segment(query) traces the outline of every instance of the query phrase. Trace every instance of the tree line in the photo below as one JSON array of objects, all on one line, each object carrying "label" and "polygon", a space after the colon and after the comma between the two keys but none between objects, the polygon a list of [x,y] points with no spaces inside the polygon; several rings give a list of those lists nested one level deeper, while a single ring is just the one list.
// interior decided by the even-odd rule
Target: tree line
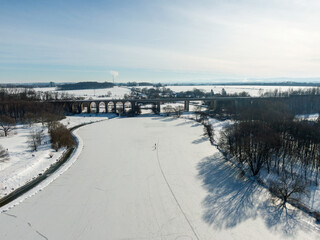
[{"label": "tree line", "polygon": [[125,98],[130,99],[141,99],[145,98],[148,99],[171,98],[199,98],[222,97],[250,97],[249,93],[245,92],[235,93],[227,93],[225,89],[221,89],[223,91],[214,93],[212,89],[210,92],[206,92],[205,90],[201,89],[193,88],[195,89],[185,91],[175,92],[169,88],[164,87],[148,88],[135,88],[133,87],[130,94],[125,95]]},{"label": "tree line", "polygon": [[57,87],[58,90],[72,90],[89,89],[96,89],[111,88],[115,85],[114,84],[110,82],[101,82],[103,83],[95,82],[77,82],[79,83],[74,83],[62,84]]},{"label": "tree line", "polygon": [[72,96],[64,93],[50,92],[37,92],[32,89],[12,89],[2,88],[0,91],[0,116],[4,118],[10,118],[17,122],[27,122],[32,121],[39,122],[39,121],[43,122],[50,118],[61,119],[64,114],[62,107],[56,106],[47,101],[61,99],[72,99]]}]

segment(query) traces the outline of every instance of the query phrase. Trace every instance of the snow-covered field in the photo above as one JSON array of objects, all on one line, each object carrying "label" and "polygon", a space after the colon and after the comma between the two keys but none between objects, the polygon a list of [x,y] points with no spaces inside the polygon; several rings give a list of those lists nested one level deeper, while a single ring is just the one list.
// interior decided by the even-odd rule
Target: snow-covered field
[{"label": "snow-covered field", "polygon": [[[125,87],[112,87],[114,88],[98,89],[93,89],[77,90],[57,91],[60,93],[67,93],[76,97],[83,97],[86,99],[121,99],[123,98],[125,94],[130,94],[131,90],[129,88]],[[42,92],[48,92],[46,91],[52,92],[56,91],[56,88],[52,87],[53,88],[34,88],[35,91]]]},{"label": "snow-covered field", "polygon": [[[0,144],[6,149],[8,149],[9,155],[9,159],[3,162],[0,161],[0,198],[8,194],[19,187],[23,186],[27,182],[38,176],[46,170],[61,157],[65,149],[61,149],[57,152],[52,149],[51,148],[47,127],[41,126],[41,124],[35,124],[30,127],[29,125],[17,125],[16,129],[14,134],[11,134],[7,137],[0,137]],[[117,116],[112,114],[102,114],[98,115],[90,114],[91,115],[86,114],[85,116],[80,115],[67,117],[60,122],[69,128],[86,123],[96,122]],[[43,128],[43,140],[37,151],[31,151],[29,144],[29,138],[33,130],[38,130]]]},{"label": "snow-covered field", "polygon": [[305,114],[303,115],[297,115],[296,118],[300,120],[304,120],[315,121],[318,119],[319,115],[320,114]]},{"label": "snow-covered field", "polygon": [[152,116],[140,116],[142,117],[117,119],[97,123],[80,128],[78,132],[84,143],[83,151],[72,167],[39,193],[6,212],[0,214],[1,239],[146,239],[299,239],[319,239],[319,228],[311,218],[298,211],[290,209],[286,212],[273,207],[269,200],[268,191],[251,181],[241,179],[235,169],[224,161],[220,153],[203,136],[203,129],[201,125],[186,119],[177,119]]},{"label": "snow-covered field", "polygon": [[[236,86],[228,85],[224,86],[218,85],[220,86],[210,85],[195,85],[193,86],[166,86],[166,88],[170,88],[172,91],[177,92],[181,92],[188,91],[192,90],[196,88],[202,90],[206,92],[211,92],[211,90],[215,93],[221,93],[222,89],[224,88],[228,94],[238,93],[243,92],[247,92],[252,96],[259,96],[264,93],[267,92],[276,90],[276,89],[281,92],[286,91],[290,89],[296,90],[301,89],[306,89],[311,87],[299,86],[259,86],[241,85],[243,86],[235,85]],[[143,87],[137,87],[140,88],[145,88]],[[147,87],[150,88],[152,87]]]},{"label": "snow-covered field", "polygon": [[[192,86],[166,86],[166,88],[170,88],[172,91],[177,92],[192,90],[195,88],[203,90],[206,92],[210,92],[211,90],[215,93],[220,93],[224,87],[225,91],[230,94],[243,92],[243,91],[247,92],[252,96],[259,96],[265,92],[277,90],[281,92],[286,91],[290,89],[296,90],[301,89],[306,89],[311,87],[295,86],[292,87],[290,86],[234,86],[228,85],[224,86],[204,85],[196,85]],[[125,94],[130,94],[130,87],[112,87],[114,88],[100,89],[94,89],[80,90],[58,91],[61,93],[67,93],[74,96],[79,97],[83,97],[86,99],[119,99],[123,98]],[[33,88],[37,91],[43,92],[50,91],[55,91],[56,88]],[[147,88],[152,88],[152,86],[148,86]],[[146,88],[144,87],[136,87],[139,88]]]}]

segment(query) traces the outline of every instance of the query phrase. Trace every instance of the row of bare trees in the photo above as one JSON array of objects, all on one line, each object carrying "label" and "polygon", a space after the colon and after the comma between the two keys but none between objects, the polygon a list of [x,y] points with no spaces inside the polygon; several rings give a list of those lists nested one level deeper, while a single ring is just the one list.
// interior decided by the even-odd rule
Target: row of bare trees
[{"label": "row of bare trees", "polygon": [[[316,88],[302,89],[294,90],[290,89],[286,91],[280,91],[276,89],[273,91],[266,92],[260,96],[260,99],[239,99],[238,104],[233,100],[225,101],[221,101],[217,100],[218,104],[213,104],[210,101],[204,102],[208,107],[209,112],[213,117],[221,119],[230,118],[238,118],[240,113],[241,113],[252,107],[252,105],[259,104],[265,104],[267,101],[269,105],[285,105],[289,111],[295,114],[299,114],[318,113],[320,110],[320,87]],[[249,97],[249,95],[244,92],[236,95],[228,94],[221,96]]]},{"label": "row of bare trees", "polygon": [[263,97],[283,97],[296,96],[307,95],[311,95],[315,96],[316,95],[320,95],[320,88],[318,87],[312,87],[314,88],[310,88],[302,89],[304,88],[296,89],[289,89],[285,91],[280,91],[279,89],[275,89],[271,91],[263,92],[265,93],[259,94]]},{"label": "row of bare trees", "polygon": [[52,105],[54,104],[44,102],[32,101],[13,100],[6,102],[0,101],[0,116],[6,116],[11,118],[16,121],[25,122],[32,120],[41,121],[49,115],[53,115],[57,116],[62,119],[63,115],[63,108]]},{"label": "row of bare trees", "polygon": [[59,100],[61,99],[66,100],[70,100],[74,99],[74,96],[66,92],[48,91],[35,91],[34,89],[30,88],[0,88],[0,101],[10,101],[14,100],[29,101],[36,101],[41,100],[45,101],[54,100]]},{"label": "row of bare trees", "polygon": [[47,118],[58,117],[60,120],[63,116],[63,110],[61,106],[54,105],[48,102],[49,100],[66,99],[72,99],[73,97],[69,95],[64,93],[52,92],[37,92],[32,89],[3,88],[0,88],[0,116],[6,116],[12,118],[16,121],[23,122],[35,122],[33,121],[40,122],[38,121],[44,122]]}]

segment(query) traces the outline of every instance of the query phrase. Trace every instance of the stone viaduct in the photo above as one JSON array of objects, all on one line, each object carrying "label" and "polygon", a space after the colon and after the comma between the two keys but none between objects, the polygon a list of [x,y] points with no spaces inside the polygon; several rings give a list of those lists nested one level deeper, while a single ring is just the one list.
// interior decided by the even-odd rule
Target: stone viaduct
[{"label": "stone viaduct", "polygon": [[268,100],[275,101],[273,100],[281,101],[288,104],[289,108],[293,110],[297,113],[312,112],[320,112],[320,95],[297,95],[299,96],[281,97],[222,97],[200,98],[170,98],[148,99],[110,99],[78,100],[63,100],[49,101],[53,104],[63,108],[66,113],[74,114],[81,113],[98,113],[103,111],[99,110],[104,108],[103,112],[110,113],[135,111],[136,106],[151,105],[156,108],[159,113],[161,112],[161,104],[172,103],[184,103],[184,111],[188,112],[189,108],[190,102],[197,102],[201,101],[206,103],[210,108],[214,110],[220,107],[223,107],[227,105],[231,105],[236,109],[240,109],[256,102]]},{"label": "stone viaduct", "polygon": [[204,101],[211,105],[213,109],[217,108],[221,104],[227,102],[234,104],[235,106],[239,106],[247,103],[256,98],[248,97],[215,97],[211,98],[172,98],[150,99],[119,99],[97,100],[99,99],[91,100],[63,100],[51,101],[53,104],[62,106],[65,112],[77,114],[78,113],[83,113],[86,108],[86,113],[98,113],[103,111],[99,109],[104,108],[104,112],[109,113],[123,112],[134,111],[137,105],[151,105],[155,107],[160,114],[161,110],[161,104],[183,102],[184,104],[184,110],[188,113],[190,102]]}]

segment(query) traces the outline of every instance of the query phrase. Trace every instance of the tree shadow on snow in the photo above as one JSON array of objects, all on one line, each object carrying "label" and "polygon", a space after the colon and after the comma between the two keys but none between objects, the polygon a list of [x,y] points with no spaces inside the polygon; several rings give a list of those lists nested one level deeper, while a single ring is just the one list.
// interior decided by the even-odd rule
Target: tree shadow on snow
[{"label": "tree shadow on snow", "polygon": [[151,120],[159,120],[165,122],[170,122],[175,120],[177,119],[169,116],[167,116],[169,117],[160,115],[154,115],[154,113],[151,117]]},{"label": "tree shadow on snow", "polygon": [[289,235],[294,235],[299,229],[308,227],[307,225],[302,222],[297,219],[299,219],[298,215],[298,211],[294,209],[289,209],[279,205],[275,205],[270,201],[266,201],[265,203],[260,206],[259,211],[260,209],[260,213],[264,218],[265,222],[268,227],[275,231],[282,231],[284,234]]},{"label": "tree shadow on snow", "polygon": [[177,124],[176,126],[180,126],[189,125],[193,124],[193,122],[189,120],[185,120],[185,121]]},{"label": "tree shadow on snow", "polygon": [[169,122],[177,120],[177,118],[169,117],[164,117],[164,118],[160,120],[164,122]]},{"label": "tree shadow on snow", "polygon": [[264,195],[269,193],[257,183],[255,181],[242,177],[240,170],[232,166],[224,160],[221,154],[217,153],[202,160],[198,165],[198,177],[203,181],[203,186],[207,191],[207,195],[202,203],[204,208],[203,219],[206,223],[218,229],[228,228],[232,228],[249,219],[254,219],[259,215],[265,222],[267,227],[276,231],[280,231],[286,235],[293,235],[297,229],[297,217],[294,210],[287,211],[273,205],[267,196]]},{"label": "tree shadow on snow", "polygon": [[194,144],[199,144],[203,142],[208,141],[208,138],[206,137],[202,137],[198,139],[197,139],[191,142]]}]

